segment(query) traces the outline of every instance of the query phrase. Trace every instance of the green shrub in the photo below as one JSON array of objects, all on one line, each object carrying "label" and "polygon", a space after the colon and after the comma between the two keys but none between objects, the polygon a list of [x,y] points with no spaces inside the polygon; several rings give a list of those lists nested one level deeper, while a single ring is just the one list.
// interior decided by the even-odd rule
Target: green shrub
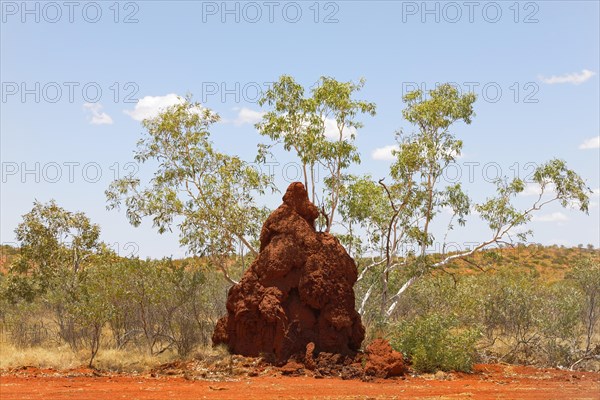
[{"label": "green shrub", "polygon": [[392,340],[392,345],[408,357],[414,369],[421,372],[434,372],[438,370],[449,371],[471,371],[476,355],[475,343],[480,335],[476,328],[460,329],[457,319],[453,316],[443,315],[435,312],[427,315],[421,316],[409,321],[403,321],[396,327]]},{"label": "green shrub", "polygon": [[[153,357],[168,351],[174,351],[181,357],[187,357],[196,347],[209,345],[216,320],[224,314],[228,284],[220,274],[187,261],[122,259],[111,262],[101,262],[76,271],[64,268],[57,270],[43,292],[29,290],[35,283],[33,276],[12,274],[0,277],[0,332],[17,347],[48,346],[65,343],[75,352],[87,350],[91,366],[98,352],[104,349],[133,350],[144,350]],[[26,288],[15,294],[14,287]]]},{"label": "green shrub", "polygon": [[587,358],[591,358],[593,353],[597,351],[600,346],[598,339],[600,335],[600,263],[597,257],[587,256],[577,261],[574,268],[567,277],[568,280],[572,281],[581,293],[580,304],[580,319],[584,334],[584,344],[580,360],[581,361]]}]

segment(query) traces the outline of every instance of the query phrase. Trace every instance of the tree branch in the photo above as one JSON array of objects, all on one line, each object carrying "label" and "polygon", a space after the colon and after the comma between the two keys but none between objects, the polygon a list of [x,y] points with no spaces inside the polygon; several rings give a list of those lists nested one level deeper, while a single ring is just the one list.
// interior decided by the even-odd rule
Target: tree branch
[{"label": "tree branch", "polygon": [[387,260],[384,258],[379,261],[375,262],[374,262],[364,268],[359,275],[357,279],[356,283],[360,282],[364,277],[364,276],[369,269],[382,264]]},{"label": "tree branch", "polygon": [[244,235],[237,235],[236,233],[236,235],[245,246],[252,252],[254,256],[258,256],[259,253],[258,252],[243,236]]}]

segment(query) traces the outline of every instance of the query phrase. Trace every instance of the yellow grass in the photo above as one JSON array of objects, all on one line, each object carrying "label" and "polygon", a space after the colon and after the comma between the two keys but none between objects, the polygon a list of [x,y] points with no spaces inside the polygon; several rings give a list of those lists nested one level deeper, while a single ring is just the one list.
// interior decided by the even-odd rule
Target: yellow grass
[{"label": "yellow grass", "polygon": [[[82,351],[75,353],[68,346],[19,348],[5,341],[0,343],[0,368],[4,369],[17,367],[30,366],[41,368],[51,368],[59,370],[63,370],[87,366],[89,359],[89,353]],[[146,371],[161,364],[175,360],[177,356],[172,351],[152,356],[147,353],[134,350],[100,349],[94,361],[94,367],[103,370],[130,372],[141,372]]]},{"label": "yellow grass", "polygon": [[70,350],[68,346],[62,346],[51,348],[34,347],[26,348],[18,348],[6,342],[0,342],[0,368],[9,368],[23,366],[32,366],[40,368],[47,368],[64,369],[75,368],[83,364],[81,359]]},{"label": "yellow grass", "polygon": [[171,352],[165,352],[159,355],[153,356],[145,352],[141,352],[133,350],[101,349],[96,357],[94,361],[94,366],[99,369],[105,370],[129,372],[141,372],[146,371],[161,364],[172,361],[178,358],[177,355]]}]

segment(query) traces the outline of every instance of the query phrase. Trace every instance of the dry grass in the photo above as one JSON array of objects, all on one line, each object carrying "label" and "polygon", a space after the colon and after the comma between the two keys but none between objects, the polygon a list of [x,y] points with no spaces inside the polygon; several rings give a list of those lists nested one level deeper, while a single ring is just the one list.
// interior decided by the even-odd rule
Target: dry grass
[{"label": "dry grass", "polygon": [[[19,348],[7,342],[0,342],[0,365],[1,369],[29,366],[40,368],[50,368],[60,370],[64,370],[86,366],[89,361],[89,355],[86,351],[74,352],[68,346],[48,347],[37,347]],[[101,349],[94,361],[94,365],[97,369],[133,373],[147,371],[157,366],[177,359],[177,355],[173,352],[165,352],[159,355],[151,355],[147,353],[135,350]]]},{"label": "dry grass", "polygon": [[[478,252],[464,260],[458,261],[449,265],[450,269],[454,268],[456,272],[467,274],[479,273],[479,269],[473,268],[474,264],[484,269],[498,270],[506,267],[522,269],[524,271],[536,271],[544,281],[551,282],[562,280],[583,256],[590,256],[597,260],[600,256],[600,249],[589,250],[585,248],[570,248],[555,246],[543,246],[531,245],[526,247],[517,246]],[[493,253],[494,257],[490,257]]]},{"label": "dry grass", "polygon": [[154,356],[147,353],[133,350],[101,349],[94,361],[94,366],[99,369],[104,370],[108,370],[118,372],[142,372],[147,371],[157,366],[178,359],[177,355],[172,352],[165,352],[159,355]]},{"label": "dry grass", "polygon": [[45,368],[66,369],[75,368],[82,365],[82,360],[66,346],[61,346],[53,348],[32,347],[24,348],[18,348],[7,342],[0,342],[0,368],[8,368],[24,366],[32,366],[40,368]]},{"label": "dry grass", "polygon": [[[0,343],[0,369],[5,369],[29,366],[40,368],[49,368],[59,370],[65,370],[87,366],[89,359],[89,353],[84,350],[75,353],[68,345],[54,346],[47,344],[43,347],[38,346],[22,348],[14,345],[4,338]],[[157,355],[151,355],[143,350],[129,349],[125,350],[106,348],[99,351],[94,361],[94,367],[101,370],[116,372],[135,373],[147,372],[161,365],[182,359],[174,351],[166,351]],[[200,346],[192,352],[188,358],[208,364],[229,364],[229,353],[224,346]]]}]

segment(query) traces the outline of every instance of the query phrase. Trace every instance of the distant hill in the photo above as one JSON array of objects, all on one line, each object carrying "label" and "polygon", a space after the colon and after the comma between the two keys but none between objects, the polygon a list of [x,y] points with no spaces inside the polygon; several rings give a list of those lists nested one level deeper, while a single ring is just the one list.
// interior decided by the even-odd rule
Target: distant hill
[{"label": "distant hill", "polygon": [[[548,280],[560,280],[574,265],[577,260],[586,255],[591,255],[600,261],[600,249],[595,249],[590,246],[572,247],[567,247],[555,245],[551,246],[529,245],[518,245],[514,247],[506,247],[481,251],[465,259],[450,264],[445,268],[466,274],[475,273],[481,269],[491,271],[508,267],[515,268],[520,268],[531,271],[535,271]],[[0,273],[6,273],[9,267],[18,255],[20,249],[7,245],[0,245]],[[190,257],[183,259],[173,259],[174,265],[194,265],[205,267],[207,261],[201,257]],[[435,254],[435,259],[442,259],[442,255]],[[245,260],[246,268],[251,260]]]},{"label": "distant hill", "polygon": [[496,270],[509,267],[514,268],[520,268],[539,273],[541,277],[547,280],[559,280],[564,278],[566,272],[570,270],[581,257],[590,255],[600,261],[600,249],[596,249],[591,246],[587,247],[567,247],[555,245],[551,246],[531,245],[519,245],[514,247],[507,247],[482,251],[475,254],[463,260],[458,261],[447,267],[466,273],[476,272],[480,269],[487,270]]}]

